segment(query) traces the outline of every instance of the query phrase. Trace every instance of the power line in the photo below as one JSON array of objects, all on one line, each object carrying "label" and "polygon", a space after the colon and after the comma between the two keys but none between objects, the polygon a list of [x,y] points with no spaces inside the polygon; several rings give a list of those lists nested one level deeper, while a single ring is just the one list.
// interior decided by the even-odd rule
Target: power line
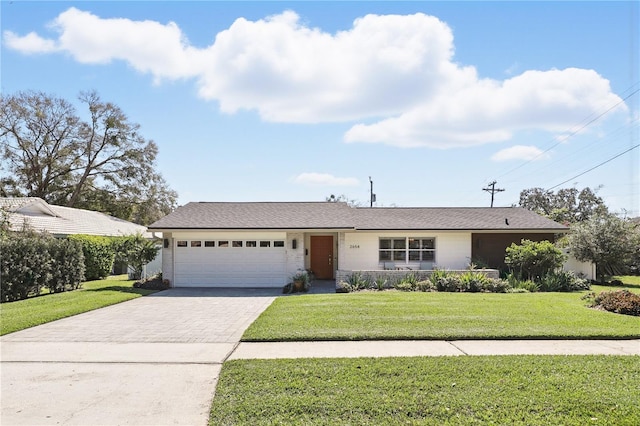
[{"label": "power line", "polygon": [[587,127],[596,121],[616,108],[630,98],[639,92],[640,92],[640,88],[633,91],[625,97],[615,104],[603,112],[591,119],[587,117],[588,121],[576,129],[572,131],[565,137],[545,150],[538,154],[532,158],[513,168],[504,173],[497,177],[503,177],[517,170],[534,161],[542,156],[568,139],[574,136]]},{"label": "power line", "polygon": [[[629,131],[630,132],[636,129],[640,119],[634,119],[633,121],[608,133],[602,138],[595,136],[591,142],[574,147],[573,153],[569,152],[555,156],[555,160],[541,164],[515,178],[509,179],[511,183],[519,182],[529,178],[530,175],[543,176],[550,177],[545,170],[556,170],[565,169],[565,165],[569,159],[574,164],[578,163],[578,159],[586,152],[590,154],[598,153],[600,158],[605,158],[611,154],[610,150],[616,142],[622,140],[623,132]],[[626,147],[617,145],[621,150]],[[564,166],[561,168],[557,167],[560,163]],[[574,170],[569,173],[577,172]]]},{"label": "power line", "polygon": [[623,152],[618,154],[591,168],[575,176],[547,189],[547,190],[551,190],[556,188],[564,184],[585,174],[598,168],[603,165],[608,163],[613,160],[639,147],[640,147],[640,144],[636,144],[636,145],[630,148]]}]

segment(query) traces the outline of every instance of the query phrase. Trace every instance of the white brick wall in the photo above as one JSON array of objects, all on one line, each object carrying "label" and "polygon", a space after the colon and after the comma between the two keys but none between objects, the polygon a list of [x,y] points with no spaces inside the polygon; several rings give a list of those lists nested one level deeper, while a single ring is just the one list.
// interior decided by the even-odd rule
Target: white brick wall
[{"label": "white brick wall", "polygon": [[[303,232],[295,233],[287,233],[286,243],[286,270],[289,277],[295,274],[299,270],[305,268],[304,250],[305,244]],[[291,248],[295,239],[297,243],[297,248],[295,249]]]}]

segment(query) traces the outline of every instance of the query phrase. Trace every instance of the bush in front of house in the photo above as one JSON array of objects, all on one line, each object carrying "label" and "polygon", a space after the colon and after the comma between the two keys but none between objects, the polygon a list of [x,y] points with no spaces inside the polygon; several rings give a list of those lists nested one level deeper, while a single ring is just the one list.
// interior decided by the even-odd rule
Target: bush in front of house
[{"label": "bush in front of house", "polygon": [[546,292],[567,292],[589,290],[590,288],[590,284],[588,280],[579,277],[572,271],[555,271],[547,274],[540,279],[539,291]]},{"label": "bush in front of house", "polygon": [[455,272],[443,270],[434,270],[428,280],[422,280],[414,273],[409,273],[389,284],[387,279],[383,277],[378,277],[374,280],[359,272],[354,272],[336,285],[336,292],[344,293],[370,289],[379,290],[384,290],[392,288],[399,291],[411,291],[428,292],[432,291],[449,292],[486,292],[505,293],[511,288],[505,280],[489,278],[481,272],[475,271],[468,271],[462,274]]},{"label": "bush in front of house", "polygon": [[130,277],[136,280],[140,280],[145,266],[155,258],[160,249],[154,240],[145,237],[140,233],[113,239],[113,244],[116,255],[116,260],[124,262],[130,267]]},{"label": "bush in front of house", "polygon": [[512,243],[506,250],[505,262],[509,267],[513,275],[520,280],[531,280],[537,283],[546,275],[561,268],[566,259],[566,255],[552,243],[548,241],[543,241],[535,242],[524,238],[519,245]]},{"label": "bush in front of house", "polygon": [[76,235],[71,235],[67,238],[72,241],[76,241],[81,244],[85,260],[85,275],[87,280],[96,280],[104,278],[111,274],[115,258],[115,252],[113,244],[113,238],[110,237],[78,234]]},{"label": "bush in front of house", "polygon": [[442,292],[459,292],[463,289],[459,274],[456,274],[445,270],[437,269],[432,272],[429,278],[435,287],[436,290]]},{"label": "bush in front of house", "polygon": [[27,231],[10,233],[0,238],[0,286],[1,302],[7,302],[24,299],[30,296],[40,294],[43,289],[47,289],[51,292],[59,292],[77,288],[84,279],[84,257],[79,243],[62,239],[56,239],[48,235]]},{"label": "bush in front of house", "polygon": [[512,289],[521,292],[567,292],[589,290],[591,285],[589,281],[576,275],[573,271],[553,271],[536,280],[523,280],[519,279],[514,275],[510,273],[507,277],[507,281]]},{"label": "bush in front of house", "polygon": [[461,288],[461,291],[468,292],[481,292],[485,290],[485,286],[489,283],[489,278],[484,274],[472,271],[467,271],[459,276]]},{"label": "bush in front of house", "polygon": [[354,272],[346,277],[345,284],[347,285],[345,286],[349,291],[349,292],[368,289],[371,285],[371,280],[359,272]]},{"label": "bush in front of house", "polygon": [[133,285],[134,288],[144,289],[151,290],[166,290],[170,288],[170,283],[168,279],[163,279],[162,273],[159,273],[152,276],[142,280],[136,281]]}]

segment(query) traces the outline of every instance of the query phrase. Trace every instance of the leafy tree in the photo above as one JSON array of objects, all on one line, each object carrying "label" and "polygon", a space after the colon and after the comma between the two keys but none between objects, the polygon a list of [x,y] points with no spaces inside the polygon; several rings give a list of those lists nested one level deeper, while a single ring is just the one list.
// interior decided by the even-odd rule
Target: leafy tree
[{"label": "leafy tree", "polygon": [[159,248],[153,240],[145,238],[141,233],[133,235],[119,238],[115,240],[116,260],[126,262],[132,271],[133,279],[137,280],[141,279],[144,266],[153,260],[157,255]]},{"label": "leafy tree", "polygon": [[361,202],[355,199],[351,199],[349,198],[344,194],[337,196],[333,194],[329,195],[331,196],[325,197],[325,201],[328,202],[344,202],[348,204],[349,206],[354,207],[359,207],[363,204]]},{"label": "leafy tree", "polygon": [[81,120],[72,104],[65,100],[39,92],[21,92],[14,95],[0,97],[0,148],[4,166],[1,178],[3,195],[40,197],[53,204],[100,211],[128,220],[148,224],[167,214],[175,208],[177,195],[154,168],[158,151],[156,144],[139,134],[140,126],[132,122],[118,106],[101,100],[96,92],[82,92],[78,98],[88,109],[89,121]]},{"label": "leafy tree", "polygon": [[505,263],[509,266],[516,277],[521,280],[532,280],[538,282],[544,277],[562,266],[566,258],[562,251],[549,241],[544,241],[536,242],[529,240],[523,239],[520,245],[513,243],[506,249]]},{"label": "leafy tree", "polygon": [[596,263],[597,274],[603,283],[606,275],[612,275],[625,272],[630,264],[632,264],[640,246],[640,230],[630,221],[618,217],[612,214],[592,216],[589,220],[572,225],[572,230],[567,240],[569,249],[575,258],[581,261]]},{"label": "leafy tree", "polygon": [[594,215],[608,214],[608,210],[601,197],[597,196],[597,187],[595,191],[587,187],[580,191],[575,188],[567,188],[558,190],[557,193],[539,188],[532,188],[521,191],[520,196],[519,205],[524,208],[528,209],[561,223],[575,223],[587,220]]},{"label": "leafy tree", "polygon": [[7,170],[2,171],[7,174],[2,177],[3,196],[15,196],[26,195],[43,198],[48,201],[57,202],[64,199],[69,191],[67,188],[72,185],[73,172],[77,169],[79,153],[82,149],[78,136],[80,121],[72,104],[63,99],[50,97],[43,93],[27,92],[8,97],[0,96],[0,143],[2,159],[7,162]]}]

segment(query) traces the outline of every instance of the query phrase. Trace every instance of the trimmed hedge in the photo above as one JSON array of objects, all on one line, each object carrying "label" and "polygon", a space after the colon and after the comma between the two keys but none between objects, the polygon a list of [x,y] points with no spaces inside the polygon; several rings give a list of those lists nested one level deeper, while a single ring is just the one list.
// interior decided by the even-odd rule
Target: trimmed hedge
[{"label": "trimmed hedge", "polygon": [[0,253],[0,302],[6,302],[24,299],[30,296],[39,294],[44,289],[48,289],[51,293],[76,289],[84,279],[84,257],[80,242],[62,239],[58,239],[42,234],[28,232],[11,234],[0,238]]},{"label": "trimmed hedge", "polygon": [[84,256],[86,280],[96,280],[105,278],[111,273],[115,259],[114,238],[102,236],[86,235],[76,234],[78,235],[70,235],[67,239],[81,243]]}]

